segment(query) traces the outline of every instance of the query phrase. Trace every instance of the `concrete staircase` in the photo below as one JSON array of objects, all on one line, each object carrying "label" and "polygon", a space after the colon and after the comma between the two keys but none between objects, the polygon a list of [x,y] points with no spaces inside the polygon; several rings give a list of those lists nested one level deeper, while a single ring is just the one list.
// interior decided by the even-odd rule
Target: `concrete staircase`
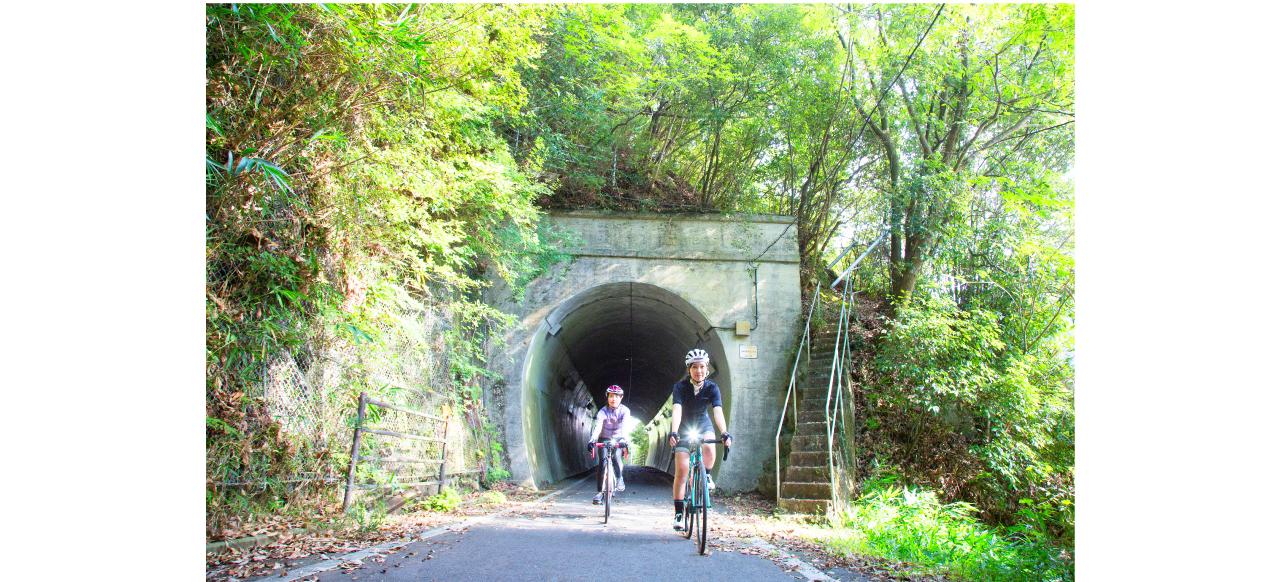
[{"label": "concrete staircase", "polygon": [[825,514],[832,501],[831,481],[824,409],[835,348],[836,334],[834,329],[824,329],[814,334],[808,379],[799,386],[799,402],[797,424],[792,438],[787,468],[779,496],[779,505],[783,510],[794,513]]}]

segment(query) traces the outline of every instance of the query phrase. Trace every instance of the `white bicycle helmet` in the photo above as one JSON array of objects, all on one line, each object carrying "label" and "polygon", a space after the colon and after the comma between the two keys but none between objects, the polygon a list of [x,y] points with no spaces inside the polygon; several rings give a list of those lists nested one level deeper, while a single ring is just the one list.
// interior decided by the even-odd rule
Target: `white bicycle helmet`
[{"label": "white bicycle helmet", "polygon": [[620,386],[616,385],[610,385],[606,390],[607,394],[616,394],[620,396],[624,395],[624,390]]},{"label": "white bicycle helmet", "polygon": [[709,356],[703,349],[693,349],[686,354],[685,361],[686,368],[687,367],[696,362],[700,362],[709,363]]}]

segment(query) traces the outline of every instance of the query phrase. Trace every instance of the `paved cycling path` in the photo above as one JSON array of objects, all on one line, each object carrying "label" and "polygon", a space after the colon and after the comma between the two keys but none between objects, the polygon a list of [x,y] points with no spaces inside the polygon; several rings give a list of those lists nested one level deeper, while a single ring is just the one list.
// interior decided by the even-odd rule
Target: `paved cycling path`
[{"label": "paved cycling path", "polygon": [[[345,557],[348,568],[292,572],[285,580],[421,582],[593,581],[606,582],[645,582],[687,580],[750,582],[787,582],[831,579],[796,560],[781,566],[763,556],[744,554],[737,551],[712,551],[707,555],[698,555],[695,538],[689,540],[671,528],[670,476],[652,469],[627,466],[627,491],[617,496],[608,524],[603,524],[603,506],[593,505],[594,477],[576,481],[565,490],[536,506],[481,520],[449,526],[418,542],[385,544],[381,551],[369,550]],[[712,531],[710,543],[718,542],[716,533]]]}]

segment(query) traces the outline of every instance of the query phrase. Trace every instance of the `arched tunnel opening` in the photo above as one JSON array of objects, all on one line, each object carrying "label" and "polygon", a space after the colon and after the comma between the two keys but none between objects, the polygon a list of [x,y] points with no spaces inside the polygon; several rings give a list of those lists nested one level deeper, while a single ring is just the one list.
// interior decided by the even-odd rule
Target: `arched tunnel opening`
[{"label": "arched tunnel opening", "polygon": [[686,352],[696,347],[706,350],[712,358],[710,379],[720,386],[725,416],[730,416],[732,384],[722,344],[707,318],[683,298],[658,286],[635,282],[618,282],[591,287],[566,300],[550,312],[530,342],[523,371],[523,425],[531,475],[538,485],[552,483],[595,467],[585,447],[593,426],[595,411],[606,404],[605,389],[615,383],[625,390],[624,404],[641,423],[648,426],[648,457],[634,460],[669,472],[670,448],[663,436],[669,432],[671,387],[688,374],[683,364]]}]

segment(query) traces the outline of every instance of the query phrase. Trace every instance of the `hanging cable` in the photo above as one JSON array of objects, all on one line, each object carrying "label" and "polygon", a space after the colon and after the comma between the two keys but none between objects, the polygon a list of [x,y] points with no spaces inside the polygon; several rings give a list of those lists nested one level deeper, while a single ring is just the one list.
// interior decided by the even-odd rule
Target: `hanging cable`
[{"label": "hanging cable", "polygon": [[[907,67],[910,63],[917,51],[940,17],[946,5],[942,4],[924,33],[919,38],[915,46],[895,76],[893,82],[887,85],[885,89],[880,95],[872,109],[864,116],[862,124],[854,135],[859,137],[865,129],[867,121],[870,117],[879,107],[889,91],[896,84]],[[793,219],[775,240],[750,262],[754,262],[766,253],[787,232],[787,228],[799,222],[803,222],[812,226],[816,226],[806,221],[802,221],[797,217],[793,217]]]},{"label": "hanging cable", "polygon": [[863,118],[863,122],[855,136],[860,136],[866,125],[867,121],[880,105],[886,95],[898,81],[901,75],[910,63],[916,52],[932,29],[942,14],[945,4],[939,6],[938,11],[926,30],[918,40],[915,46],[898,72],[895,76],[893,81],[887,85],[870,112]]},{"label": "hanging cable", "polygon": [[630,312],[629,335],[629,373],[627,390],[633,390],[634,354],[634,282],[629,283],[629,308]]}]

